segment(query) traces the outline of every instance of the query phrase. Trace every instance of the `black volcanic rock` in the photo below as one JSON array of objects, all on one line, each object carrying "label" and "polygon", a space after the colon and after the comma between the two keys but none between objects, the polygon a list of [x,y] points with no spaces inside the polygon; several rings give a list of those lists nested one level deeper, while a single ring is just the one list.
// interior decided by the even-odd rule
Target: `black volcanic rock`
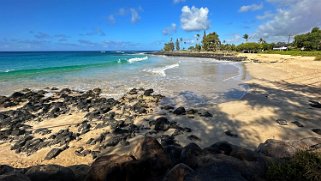
[{"label": "black volcanic rock", "polygon": [[175,109],[173,113],[177,115],[182,115],[186,113],[186,111],[184,107],[177,107],[179,108]]}]

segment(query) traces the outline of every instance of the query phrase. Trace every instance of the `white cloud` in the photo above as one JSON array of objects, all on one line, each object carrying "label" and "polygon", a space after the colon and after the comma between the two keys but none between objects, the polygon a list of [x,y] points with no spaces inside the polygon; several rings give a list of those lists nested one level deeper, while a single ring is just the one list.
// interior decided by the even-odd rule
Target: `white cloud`
[{"label": "white cloud", "polygon": [[263,8],[263,4],[252,4],[250,5],[245,5],[240,7],[239,12],[242,12],[255,11],[259,10]]},{"label": "white cloud", "polygon": [[273,13],[272,13],[268,11],[266,11],[266,13],[265,11],[263,15],[259,15],[255,17],[258,18],[256,19],[263,20],[273,17]]},{"label": "white cloud", "polygon": [[113,24],[117,21],[116,20],[114,16],[115,15],[109,15],[107,18],[108,22],[112,24]]},{"label": "white cloud", "polygon": [[230,38],[226,40],[226,43],[238,43],[242,40],[242,36],[239,34],[233,34]]},{"label": "white cloud", "polygon": [[118,19],[118,17],[125,17],[129,16],[132,23],[136,23],[141,19],[140,12],[143,12],[143,8],[140,6],[137,7],[139,8],[122,8],[118,9],[118,11],[113,14],[111,14],[108,16],[107,17],[108,22],[112,24],[116,23],[116,19]]},{"label": "white cloud", "polygon": [[176,33],[177,29],[177,25],[174,23],[172,23],[171,26],[165,28],[162,32],[163,35],[171,35],[175,33]]},{"label": "white cloud", "polygon": [[137,23],[140,19],[141,18],[138,12],[135,8],[130,8],[131,18],[131,22],[133,23]]},{"label": "white cloud", "polygon": [[187,1],[185,0],[174,0],[172,1],[176,4],[181,3]]},{"label": "white cloud", "polygon": [[124,8],[120,8],[118,11],[118,15],[121,16],[125,16],[126,14],[126,9]]},{"label": "white cloud", "polygon": [[287,0],[283,1],[279,0],[267,0],[277,6],[278,8],[277,12],[273,14],[273,16],[265,21],[265,22],[257,28],[256,36],[265,37],[282,37],[286,38],[289,34],[293,35],[310,31],[313,27],[321,25],[321,17],[320,13],[321,5],[321,0]]},{"label": "white cloud", "polygon": [[182,29],[186,31],[194,31],[207,30],[209,27],[210,22],[209,21],[208,16],[209,10],[207,7],[203,8],[204,7],[198,8],[197,8],[193,6],[191,8],[187,6],[184,6],[181,11],[182,11],[181,18],[180,18]]}]

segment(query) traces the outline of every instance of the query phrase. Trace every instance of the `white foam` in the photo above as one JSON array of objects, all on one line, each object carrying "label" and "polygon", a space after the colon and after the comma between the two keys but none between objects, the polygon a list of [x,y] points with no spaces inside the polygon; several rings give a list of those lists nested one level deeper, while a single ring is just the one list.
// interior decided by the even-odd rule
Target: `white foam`
[{"label": "white foam", "polygon": [[175,68],[179,67],[179,65],[177,62],[176,64],[168,65],[164,67],[150,69],[146,69],[143,71],[159,75],[164,77],[166,76],[166,72],[165,72],[166,70]]},{"label": "white foam", "polygon": [[148,56],[144,56],[146,57],[141,57],[131,58],[127,60],[129,63],[133,63],[142,61],[147,60],[148,60]]},{"label": "white foam", "polygon": [[4,72],[7,73],[15,70],[13,69],[5,69],[7,70],[1,71],[0,72]]}]

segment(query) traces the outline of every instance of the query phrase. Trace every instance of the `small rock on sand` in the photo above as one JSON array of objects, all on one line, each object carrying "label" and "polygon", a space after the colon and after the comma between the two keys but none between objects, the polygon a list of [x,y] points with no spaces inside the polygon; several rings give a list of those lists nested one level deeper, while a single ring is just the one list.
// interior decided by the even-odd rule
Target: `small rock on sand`
[{"label": "small rock on sand", "polygon": [[287,125],[287,120],[283,119],[277,119],[276,122],[280,125]]}]

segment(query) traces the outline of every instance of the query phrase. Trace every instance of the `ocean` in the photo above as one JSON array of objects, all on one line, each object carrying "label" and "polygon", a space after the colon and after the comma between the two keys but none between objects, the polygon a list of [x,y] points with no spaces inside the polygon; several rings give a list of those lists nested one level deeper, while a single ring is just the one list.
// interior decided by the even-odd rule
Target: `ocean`
[{"label": "ocean", "polygon": [[217,61],[212,59],[156,56],[147,54],[145,52],[121,51],[105,52],[93,51],[91,52],[0,52],[0,95],[9,95],[15,91],[21,90],[25,88],[38,89],[43,89],[47,87],[70,88],[84,91],[98,87],[103,89],[103,93],[108,97],[119,97],[132,88],[153,88],[156,93],[160,93],[173,99],[169,101],[176,101],[191,105],[214,104],[235,99],[239,99],[246,93],[246,86],[242,83],[249,78],[242,63],[238,62]]}]

